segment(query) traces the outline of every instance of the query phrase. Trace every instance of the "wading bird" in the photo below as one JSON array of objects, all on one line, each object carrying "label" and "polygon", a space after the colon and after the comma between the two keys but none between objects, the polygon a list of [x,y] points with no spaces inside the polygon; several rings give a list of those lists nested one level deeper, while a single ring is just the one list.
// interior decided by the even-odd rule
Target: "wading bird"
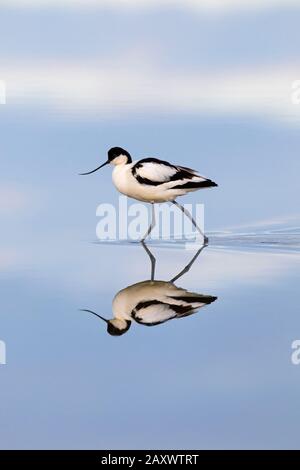
[{"label": "wading bird", "polygon": [[155,225],[155,212],[154,203],[170,202],[176,205],[191,221],[203,238],[204,245],[208,243],[208,239],[204,234],[191,215],[187,210],[176,201],[177,197],[199,189],[208,188],[218,186],[215,182],[202,176],[196,171],[192,169],[175,165],[165,161],[154,158],[146,158],[133,162],[130,154],[125,150],[119,147],[113,147],[108,152],[108,157],[107,161],[95,169],[85,173],[81,173],[81,175],[88,175],[93,173],[108,164],[112,164],[115,166],[112,177],[114,185],[120,193],[140,201],[151,203],[152,207],[152,221],[147,231],[141,241],[143,241],[149,236]]}]

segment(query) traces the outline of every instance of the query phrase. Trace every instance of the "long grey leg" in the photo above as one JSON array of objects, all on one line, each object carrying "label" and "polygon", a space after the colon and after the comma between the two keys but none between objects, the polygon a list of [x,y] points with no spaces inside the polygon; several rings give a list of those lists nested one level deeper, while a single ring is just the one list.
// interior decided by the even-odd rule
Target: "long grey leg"
[{"label": "long grey leg", "polygon": [[170,280],[170,282],[174,283],[177,280],[190,270],[192,266],[202,251],[206,246],[207,245],[203,245],[196,253],[192,259],[183,269],[183,270],[178,273],[175,277]]},{"label": "long grey leg", "polygon": [[155,217],[155,212],[154,203],[151,203],[152,209],[152,220],[150,225],[147,231],[143,237],[142,236],[141,242],[145,242],[143,241],[148,237],[155,226],[156,222]]},{"label": "long grey leg", "polygon": [[189,219],[201,235],[203,237],[203,241],[204,245],[208,245],[209,239],[208,239],[200,228],[195,221],[192,216],[184,207],[180,205],[176,200],[170,201],[179,208]]},{"label": "long grey leg", "polygon": [[150,259],[151,265],[151,281],[153,281],[155,277],[155,273],[156,259],[155,257],[149,249],[145,242],[143,241],[141,241],[141,243],[143,247],[148,255]]}]

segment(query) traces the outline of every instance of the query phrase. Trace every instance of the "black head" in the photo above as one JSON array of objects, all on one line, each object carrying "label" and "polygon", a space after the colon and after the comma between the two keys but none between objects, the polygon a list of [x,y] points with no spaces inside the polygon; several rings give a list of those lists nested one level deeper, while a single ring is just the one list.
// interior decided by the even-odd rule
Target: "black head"
[{"label": "black head", "polygon": [[102,164],[98,167],[91,171],[83,173],[80,173],[80,175],[89,175],[93,173],[94,173],[108,164],[111,163],[115,165],[122,164],[127,164],[132,162],[132,160],[131,156],[126,150],[119,147],[112,147],[108,152],[108,160]]},{"label": "black head", "polygon": [[108,160],[110,163],[112,162],[119,157],[123,156],[127,158],[127,161],[124,163],[131,163],[132,161],[131,155],[124,149],[120,147],[112,147],[108,152]]},{"label": "black head", "polygon": [[129,329],[131,325],[131,321],[126,320],[126,326],[125,326],[121,328],[117,326],[116,326],[112,323],[114,322],[108,321],[107,327],[107,331],[110,335],[115,336],[120,336],[127,332]]}]

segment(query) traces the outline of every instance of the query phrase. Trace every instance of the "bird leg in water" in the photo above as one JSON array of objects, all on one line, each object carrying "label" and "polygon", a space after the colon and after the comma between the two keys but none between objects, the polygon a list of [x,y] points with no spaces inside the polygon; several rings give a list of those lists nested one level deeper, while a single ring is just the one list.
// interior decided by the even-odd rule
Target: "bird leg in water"
[{"label": "bird leg in water", "polygon": [[173,283],[181,277],[190,270],[192,266],[202,251],[206,246],[207,245],[204,245],[200,247],[200,248],[196,253],[190,262],[174,277],[169,281],[172,283]]},{"label": "bird leg in water", "polygon": [[155,217],[155,212],[154,203],[151,203],[152,209],[152,220],[150,225],[147,231],[143,237],[142,236],[141,242],[145,242],[143,241],[148,237],[155,226],[156,222]]},{"label": "bird leg in water", "polygon": [[148,247],[144,241],[141,241],[141,243],[143,247],[148,255],[150,259],[151,265],[151,281],[154,281],[155,275],[156,258],[155,257],[151,252]]},{"label": "bird leg in water", "polygon": [[[181,277],[190,270],[192,266],[202,251],[206,246],[207,245],[202,245],[198,250],[191,260],[176,276],[172,278],[169,282],[173,283]],[[156,259],[144,241],[141,242],[141,243],[144,249],[149,257],[151,264],[151,281],[154,281],[155,277]]]},{"label": "bird leg in water", "polygon": [[189,219],[201,235],[203,237],[203,241],[204,245],[208,245],[209,239],[208,239],[200,228],[195,221],[192,216],[184,207],[180,205],[176,200],[170,201],[179,208]]}]

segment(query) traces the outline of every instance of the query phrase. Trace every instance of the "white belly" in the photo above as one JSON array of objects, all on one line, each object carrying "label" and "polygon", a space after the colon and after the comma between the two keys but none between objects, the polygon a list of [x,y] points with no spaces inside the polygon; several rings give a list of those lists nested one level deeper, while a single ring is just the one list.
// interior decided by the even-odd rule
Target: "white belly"
[{"label": "white belly", "polygon": [[119,192],[129,197],[145,202],[154,202],[158,203],[172,200],[176,197],[187,192],[185,191],[168,189],[168,183],[155,186],[141,184],[133,177],[131,170],[133,164],[130,165],[118,165],[113,169],[112,179],[115,186]]},{"label": "white belly", "polygon": [[138,303],[145,301],[154,299],[159,300],[162,302],[169,302],[168,296],[173,295],[179,295],[185,292],[184,289],[177,288],[175,285],[169,282],[159,281],[143,281],[127,287],[117,293],[113,300],[112,307],[114,317],[118,318],[131,319],[131,314]]}]

